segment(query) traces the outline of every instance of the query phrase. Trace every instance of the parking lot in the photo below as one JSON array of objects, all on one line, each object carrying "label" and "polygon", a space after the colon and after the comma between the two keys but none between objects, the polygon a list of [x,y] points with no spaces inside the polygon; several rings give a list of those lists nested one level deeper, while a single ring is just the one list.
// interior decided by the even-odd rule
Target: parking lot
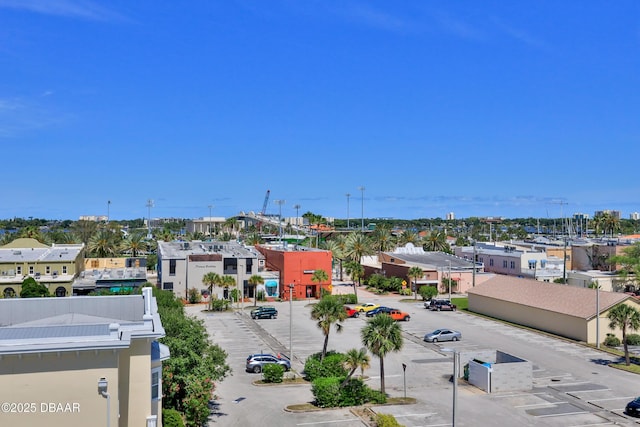
[{"label": "parking lot", "polygon": [[[409,313],[412,320],[401,323],[405,340],[402,352],[389,354],[385,359],[386,393],[399,397],[405,394],[418,400],[414,405],[376,407],[377,411],[393,414],[404,426],[444,426],[452,424],[452,366],[451,349],[480,348],[499,349],[531,361],[534,366],[534,389],[526,392],[487,394],[461,381],[458,390],[458,406],[456,424],[463,426],[510,425],[583,426],[606,425],[639,425],[623,413],[624,405],[639,393],[637,376],[605,366],[615,357],[574,343],[461,312],[435,312],[424,309],[422,302],[399,302],[398,297],[376,296],[359,290],[361,301],[393,306]],[[188,307],[188,311],[204,319],[213,340],[228,352],[228,362],[233,369],[233,375],[218,385],[219,398],[211,425],[264,425],[363,426],[362,422],[346,409],[299,413],[285,412],[285,406],[313,400],[309,385],[275,386],[257,386],[252,383],[260,376],[244,372],[244,364],[248,354],[262,352],[289,354],[290,339],[293,347],[292,369],[301,372],[306,357],[322,349],[323,335],[310,316],[309,301],[272,303],[279,310],[278,319],[251,320],[248,311],[210,314],[202,312],[202,307]],[[332,328],[328,348],[343,351],[361,347],[360,330],[367,320],[362,316],[345,320],[341,333]],[[447,327],[461,331],[463,338],[460,342],[426,343],[422,341],[424,334],[440,327]],[[364,373],[371,388],[379,388],[379,366],[377,358],[372,357],[371,367]],[[402,369],[402,363],[407,366],[405,374]]]}]

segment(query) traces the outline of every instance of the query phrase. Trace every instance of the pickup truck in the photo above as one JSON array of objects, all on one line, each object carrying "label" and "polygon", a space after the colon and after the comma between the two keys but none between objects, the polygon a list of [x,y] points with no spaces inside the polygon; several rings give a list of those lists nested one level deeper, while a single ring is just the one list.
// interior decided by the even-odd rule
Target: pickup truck
[{"label": "pickup truck", "polygon": [[434,311],[456,311],[457,308],[458,307],[449,300],[434,300],[428,307],[429,310]]}]

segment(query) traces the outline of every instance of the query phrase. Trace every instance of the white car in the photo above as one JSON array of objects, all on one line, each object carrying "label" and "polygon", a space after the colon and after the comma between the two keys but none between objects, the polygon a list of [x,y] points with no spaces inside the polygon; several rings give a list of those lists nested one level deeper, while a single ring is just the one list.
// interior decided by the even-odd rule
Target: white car
[{"label": "white car", "polygon": [[438,329],[432,332],[425,335],[424,337],[424,341],[429,342],[433,342],[433,343],[441,341],[456,341],[461,340],[462,336],[460,332],[448,329]]}]

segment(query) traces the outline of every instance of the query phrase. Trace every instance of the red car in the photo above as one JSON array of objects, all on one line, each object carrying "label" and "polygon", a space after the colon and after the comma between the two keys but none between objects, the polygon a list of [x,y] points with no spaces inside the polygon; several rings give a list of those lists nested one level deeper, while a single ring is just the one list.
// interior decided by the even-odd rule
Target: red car
[{"label": "red car", "polygon": [[359,317],[359,311],[358,311],[353,308],[346,306],[344,307],[348,316],[348,317],[352,317],[355,318]]}]

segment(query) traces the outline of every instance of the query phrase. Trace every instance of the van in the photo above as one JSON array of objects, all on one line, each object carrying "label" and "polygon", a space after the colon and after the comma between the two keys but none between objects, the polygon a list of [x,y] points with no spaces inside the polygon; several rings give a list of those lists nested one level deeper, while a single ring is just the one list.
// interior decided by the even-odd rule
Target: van
[{"label": "van", "polygon": [[262,306],[255,309],[251,310],[250,314],[252,319],[263,319],[267,318],[272,319],[277,318],[278,312],[275,307],[269,306]]}]

